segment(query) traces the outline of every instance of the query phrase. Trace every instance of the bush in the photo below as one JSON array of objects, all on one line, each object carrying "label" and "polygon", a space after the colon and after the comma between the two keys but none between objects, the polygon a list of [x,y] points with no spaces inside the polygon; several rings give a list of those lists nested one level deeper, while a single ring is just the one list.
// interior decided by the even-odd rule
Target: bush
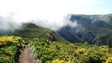
[{"label": "bush", "polygon": [[112,63],[112,57],[108,57],[108,60],[107,58],[106,63]]},{"label": "bush", "polygon": [[66,61],[57,59],[55,59],[51,62],[54,63],[68,63]]},{"label": "bush", "polygon": [[4,36],[0,37],[0,63],[16,63],[18,59],[19,55],[21,51],[24,46],[25,42],[24,41],[21,37],[13,36]]},{"label": "bush", "polygon": [[85,48],[79,48],[76,50],[77,54],[81,55],[79,54],[86,55],[87,55],[87,52]]}]

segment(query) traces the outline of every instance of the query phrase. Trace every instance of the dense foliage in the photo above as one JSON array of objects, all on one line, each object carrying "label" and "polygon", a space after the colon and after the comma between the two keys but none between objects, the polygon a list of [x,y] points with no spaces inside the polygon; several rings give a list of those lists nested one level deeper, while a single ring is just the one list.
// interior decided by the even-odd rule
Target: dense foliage
[{"label": "dense foliage", "polygon": [[2,36],[4,37],[0,37],[0,63],[17,63],[17,62],[20,52],[24,46],[24,42],[25,43],[22,39],[21,37],[11,36]]},{"label": "dense foliage", "polygon": [[[31,39],[29,44],[32,52],[32,53],[35,58],[40,60],[41,63],[111,63],[112,61],[112,48],[109,48],[109,47],[105,45],[101,46],[90,45],[87,43],[74,43],[64,42],[60,42],[50,41],[46,39],[36,38],[35,37],[32,41]],[[0,37],[0,63],[17,63],[18,58],[22,49],[23,48],[25,43],[21,37],[11,36],[2,36],[4,37]]]},{"label": "dense foliage", "polygon": [[82,44],[78,43],[73,44],[75,43],[61,42],[53,42],[47,41],[49,40],[34,38],[36,39],[34,39],[30,42],[30,46],[33,54],[35,58],[40,59],[41,62],[44,63],[106,63],[104,62],[109,63],[111,63],[112,61],[112,49],[107,46],[106,45],[102,46],[89,45],[86,43]]}]

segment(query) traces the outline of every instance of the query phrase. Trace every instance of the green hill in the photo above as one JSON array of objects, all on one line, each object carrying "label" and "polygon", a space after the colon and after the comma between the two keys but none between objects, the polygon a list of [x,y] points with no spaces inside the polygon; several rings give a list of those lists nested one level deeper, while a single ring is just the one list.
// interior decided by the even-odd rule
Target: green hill
[{"label": "green hill", "polygon": [[64,39],[60,37],[57,33],[49,29],[38,26],[32,23],[24,23],[21,27],[20,29],[15,30],[15,32],[14,32],[10,35],[20,36],[26,39],[29,38],[27,39],[36,38],[43,38],[47,39],[51,41],[66,41]]}]

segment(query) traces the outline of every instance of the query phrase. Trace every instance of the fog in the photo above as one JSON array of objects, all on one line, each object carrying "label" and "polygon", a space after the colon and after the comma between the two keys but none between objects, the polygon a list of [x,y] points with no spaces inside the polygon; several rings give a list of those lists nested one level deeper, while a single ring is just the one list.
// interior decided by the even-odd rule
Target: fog
[{"label": "fog", "polygon": [[22,25],[21,24],[16,22],[16,20],[15,22],[11,16],[6,17],[0,16],[0,31],[14,31],[16,29],[20,29],[18,28]]},{"label": "fog", "polygon": [[[71,27],[74,27],[78,25],[76,22],[73,22],[69,21],[69,17],[71,17],[67,15],[70,14],[104,14],[111,13],[112,11],[110,3],[111,3],[111,0],[105,1],[101,0],[97,1],[99,0],[0,0],[0,30],[13,30],[18,29],[21,25],[23,23],[32,22],[36,24],[37,25],[51,29],[55,31],[60,29],[62,27],[68,25]],[[110,8],[108,9],[105,8]]]},{"label": "fog", "polygon": [[61,27],[68,25],[71,27],[74,27],[78,25],[76,22],[73,22],[69,20],[70,16],[71,15],[68,15],[64,16],[62,20],[60,21],[53,21],[45,20],[37,19],[33,20],[32,18],[32,20],[30,19],[26,21],[15,21],[14,17],[16,16],[13,15],[10,15],[6,16],[0,16],[0,30],[3,30],[10,31],[8,30],[13,31],[16,29],[19,29],[23,23],[29,23],[30,22],[36,24],[38,26],[39,26],[43,27],[48,28],[55,31],[59,30]]}]

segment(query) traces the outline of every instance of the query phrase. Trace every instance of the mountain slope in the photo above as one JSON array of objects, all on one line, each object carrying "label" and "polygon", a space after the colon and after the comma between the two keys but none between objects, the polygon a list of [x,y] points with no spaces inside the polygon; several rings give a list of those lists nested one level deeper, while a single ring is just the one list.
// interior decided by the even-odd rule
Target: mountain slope
[{"label": "mountain slope", "polygon": [[20,29],[14,30],[16,31],[12,33],[12,35],[24,37],[22,38],[43,38],[48,39],[52,41],[63,41],[64,39],[58,35],[58,34],[53,31],[49,29],[38,26],[32,23],[24,23]]},{"label": "mountain slope", "polygon": [[[111,24],[112,20],[111,22],[112,17],[111,15],[107,16],[109,15],[70,15],[72,16],[68,19],[72,22],[77,22],[78,26],[74,27],[67,26],[69,25],[63,27],[59,30],[56,32],[64,38],[71,42],[88,42],[92,44],[101,45],[107,45],[112,46],[112,45],[108,45],[111,44],[112,44],[110,39],[108,38],[112,37],[112,36],[108,34],[112,34],[112,22]],[[105,39],[101,38],[104,37],[105,37]],[[107,19],[108,17],[108,21]]]}]

